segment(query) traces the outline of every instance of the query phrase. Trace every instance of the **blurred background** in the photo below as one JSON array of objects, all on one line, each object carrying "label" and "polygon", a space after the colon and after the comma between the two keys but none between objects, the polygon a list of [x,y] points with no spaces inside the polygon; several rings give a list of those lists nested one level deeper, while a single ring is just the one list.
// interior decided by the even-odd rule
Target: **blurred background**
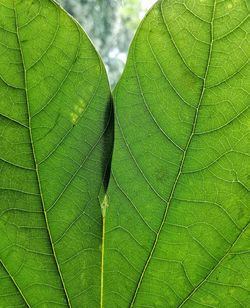
[{"label": "blurred background", "polygon": [[106,67],[112,88],[116,84],[123,70],[126,61],[128,49],[134,34],[140,22],[149,8],[157,1],[155,0],[57,0],[68,12],[78,20],[92,40],[96,48],[101,55]]}]

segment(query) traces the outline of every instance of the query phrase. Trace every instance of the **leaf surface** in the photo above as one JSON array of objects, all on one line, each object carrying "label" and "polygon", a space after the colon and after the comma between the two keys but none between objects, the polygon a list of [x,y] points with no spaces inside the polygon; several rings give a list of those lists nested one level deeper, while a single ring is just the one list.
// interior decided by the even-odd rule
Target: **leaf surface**
[{"label": "leaf surface", "polygon": [[114,92],[115,110],[115,140],[112,164],[112,176],[108,191],[109,205],[106,215],[105,238],[103,307],[249,307],[250,298],[249,235],[250,206],[249,189],[249,147],[250,39],[249,2],[244,0],[221,1],[213,0],[190,1],[178,0],[162,0],[157,3],[142,23],[131,46],[126,69]]},{"label": "leaf surface", "polygon": [[102,185],[108,158],[108,137],[105,132],[108,123],[110,92],[104,67],[89,39],[76,22],[71,18],[53,1],[45,0],[1,0],[0,7],[0,109],[1,114],[0,131],[1,160],[0,197],[0,307],[94,307],[99,306],[101,254],[101,212],[98,198]]}]

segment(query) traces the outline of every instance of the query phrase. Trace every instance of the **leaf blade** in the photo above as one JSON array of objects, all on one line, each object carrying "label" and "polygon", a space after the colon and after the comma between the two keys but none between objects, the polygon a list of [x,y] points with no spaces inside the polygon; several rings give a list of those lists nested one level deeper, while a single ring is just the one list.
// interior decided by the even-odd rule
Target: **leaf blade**
[{"label": "leaf blade", "polygon": [[[249,106],[248,98],[249,85],[232,73],[236,68],[249,81],[249,70],[240,69],[250,51],[241,29],[229,30],[231,41],[226,39],[221,43],[219,32],[226,30],[226,21],[230,20],[229,27],[235,28],[235,20],[244,20],[249,13],[247,5],[244,1],[239,1],[237,10],[230,10],[226,2],[207,1],[194,6],[183,1],[159,1],[142,23],[131,47],[125,72],[114,93],[116,116],[115,142],[112,166],[113,175],[109,189],[110,206],[107,213],[106,232],[106,279],[105,304],[111,306],[175,307],[184,305],[193,307],[201,305],[246,304],[249,292],[249,271],[242,260],[229,261],[234,244],[243,241],[239,235],[248,233],[249,211],[247,207],[249,200],[246,172],[240,161],[241,157],[248,158],[246,113]],[[236,277],[230,272],[220,276],[217,270],[214,275],[222,284],[215,289],[211,280],[204,285],[200,282],[216,264],[224,261],[238,269]],[[242,44],[243,61],[235,52],[230,56],[236,64],[230,67],[224,52]],[[217,83],[219,78],[223,81],[218,91],[209,87]],[[184,300],[198,286],[202,286],[202,290]],[[243,277],[241,288],[233,283]],[[242,31],[249,32],[249,22]],[[237,211],[244,213],[240,219]],[[230,204],[226,204],[229,193]],[[202,205],[203,209],[197,209],[197,205]],[[232,97],[232,87],[236,93]],[[226,9],[230,12],[224,16]],[[249,245],[245,244],[246,252]]]},{"label": "leaf blade", "polygon": [[[0,252],[1,261],[26,299],[24,306],[54,305],[75,306],[84,304],[96,307],[100,294],[100,269],[101,253],[99,249],[101,242],[101,216],[99,197],[109,156],[110,139],[106,134],[108,124],[110,92],[103,64],[86,35],[77,23],[52,1],[27,1],[1,2],[1,14],[6,16],[6,23],[2,30],[5,35],[2,47],[2,59],[4,64],[1,69],[3,94],[1,104],[1,111],[4,117],[1,121],[2,144],[1,211],[1,226],[2,234],[9,234],[1,242]],[[6,108],[11,102],[12,108]]]}]

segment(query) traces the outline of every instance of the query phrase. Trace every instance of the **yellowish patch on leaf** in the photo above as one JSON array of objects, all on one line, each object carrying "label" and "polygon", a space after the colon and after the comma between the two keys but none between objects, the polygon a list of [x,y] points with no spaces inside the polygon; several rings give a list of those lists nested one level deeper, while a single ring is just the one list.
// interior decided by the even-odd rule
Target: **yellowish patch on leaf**
[{"label": "yellowish patch on leaf", "polygon": [[74,107],[74,111],[70,113],[71,118],[71,122],[75,125],[76,125],[79,119],[85,110],[86,108],[86,103],[81,99]]}]

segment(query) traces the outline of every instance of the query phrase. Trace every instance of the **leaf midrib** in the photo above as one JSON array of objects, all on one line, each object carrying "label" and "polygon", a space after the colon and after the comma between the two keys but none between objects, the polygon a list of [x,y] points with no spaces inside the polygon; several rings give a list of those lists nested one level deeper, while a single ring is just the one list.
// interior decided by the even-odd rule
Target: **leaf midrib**
[{"label": "leaf midrib", "polygon": [[[37,183],[39,191],[39,194],[43,210],[46,227],[48,234],[51,247],[56,266],[60,279],[64,293],[66,301],[69,307],[71,308],[70,300],[68,295],[60,267],[56,254],[52,238],[50,229],[46,210],[43,196],[38,166],[34,145],[32,132],[31,125],[31,121],[30,106],[28,90],[27,79],[27,70],[25,64],[22,46],[19,33],[18,20],[15,3],[15,0],[13,2],[13,6],[15,18],[16,34],[21,58],[21,62],[23,69],[24,87],[26,102],[28,118],[28,125],[29,135],[32,152],[33,160],[34,160]],[[19,286],[17,290],[20,290]]]},{"label": "leaf midrib", "polygon": [[[203,78],[203,82],[200,96],[198,104],[196,110],[193,122],[192,130],[185,148],[183,152],[181,161],[180,166],[171,191],[161,223],[155,238],[154,242],[139,279],[130,304],[130,308],[134,306],[142,281],[146,272],[155,250],[162,230],[165,223],[167,219],[168,213],[169,208],[174,196],[175,191],[179,181],[180,177],[182,174],[183,169],[187,155],[187,153],[194,135],[198,121],[199,110],[203,100],[206,89],[207,78],[208,76],[211,59],[212,52],[214,39],[214,34],[213,25],[214,21],[216,4],[216,0],[214,0],[213,10],[210,25],[210,40],[208,56],[205,73]],[[163,9],[164,0],[163,0],[160,5],[161,16],[169,34],[171,35],[166,21],[164,16]],[[142,89],[139,80],[139,78],[135,64],[135,73],[136,73],[141,94],[143,96]],[[180,57],[179,51],[177,48],[177,51]],[[194,293],[195,292],[198,288],[194,289]],[[184,62],[187,67],[186,61]],[[200,282],[199,286],[202,284]],[[200,78],[200,76],[196,76]]]}]

